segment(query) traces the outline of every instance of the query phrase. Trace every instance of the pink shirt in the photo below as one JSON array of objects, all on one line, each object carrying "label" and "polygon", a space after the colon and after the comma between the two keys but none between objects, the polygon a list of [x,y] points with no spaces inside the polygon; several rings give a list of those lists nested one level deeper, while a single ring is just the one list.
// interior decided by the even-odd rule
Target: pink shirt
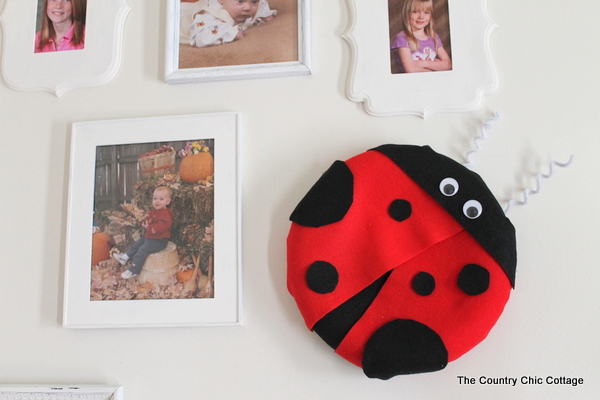
[{"label": "pink shirt", "polygon": [[35,53],[44,52],[48,52],[70,50],[84,49],[84,40],[78,45],[74,45],[71,41],[73,36],[74,26],[73,24],[66,33],[58,42],[56,45],[54,39],[50,39],[48,43],[40,50],[38,49],[40,38],[41,32],[37,32],[35,39]]}]

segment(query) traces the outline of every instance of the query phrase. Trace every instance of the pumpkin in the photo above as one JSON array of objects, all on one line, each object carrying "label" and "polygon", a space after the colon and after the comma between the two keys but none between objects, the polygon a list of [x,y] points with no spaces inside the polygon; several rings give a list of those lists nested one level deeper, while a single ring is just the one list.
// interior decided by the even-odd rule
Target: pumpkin
[{"label": "pumpkin", "polygon": [[185,157],[181,161],[179,173],[182,180],[188,183],[193,184],[205,179],[209,176],[213,175],[214,171],[214,160],[212,155],[208,152],[202,152]]},{"label": "pumpkin", "polygon": [[186,282],[190,280],[194,274],[195,270],[195,268],[190,268],[190,269],[183,271],[179,271],[176,275],[177,281],[180,282]]},{"label": "pumpkin", "polygon": [[111,237],[107,234],[102,232],[95,232],[92,237],[92,266],[98,265],[102,261],[109,259],[110,255],[109,252],[111,247],[109,243],[111,241]]}]

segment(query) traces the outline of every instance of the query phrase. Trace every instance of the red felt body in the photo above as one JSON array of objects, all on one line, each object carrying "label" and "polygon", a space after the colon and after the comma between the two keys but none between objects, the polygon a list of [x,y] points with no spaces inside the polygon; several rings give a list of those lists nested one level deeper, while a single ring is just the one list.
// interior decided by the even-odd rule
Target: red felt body
[{"label": "red felt body", "polygon": [[[377,329],[387,322],[397,319],[409,319],[427,325],[440,336],[448,350],[448,362],[458,358],[485,338],[501,314],[510,294],[512,284],[498,264],[456,220],[385,155],[375,151],[370,151],[345,161],[354,176],[354,196],[352,205],[341,221],[317,228],[302,226],[293,222],[288,238],[288,289],[295,299],[309,329],[323,317],[386,273],[392,271],[375,300],[338,346],[335,352],[360,367],[365,343]],[[321,294],[309,289],[306,282],[306,272],[314,261],[325,261],[335,266],[339,275],[339,282],[332,293]],[[466,264],[479,264],[490,272],[489,289],[480,295],[470,296],[460,290],[457,284],[458,274]],[[420,272],[427,272],[435,278],[435,289],[430,296],[420,296],[411,287],[412,279]],[[400,222],[389,217],[389,206],[396,199],[408,200],[412,208],[410,218]]]}]

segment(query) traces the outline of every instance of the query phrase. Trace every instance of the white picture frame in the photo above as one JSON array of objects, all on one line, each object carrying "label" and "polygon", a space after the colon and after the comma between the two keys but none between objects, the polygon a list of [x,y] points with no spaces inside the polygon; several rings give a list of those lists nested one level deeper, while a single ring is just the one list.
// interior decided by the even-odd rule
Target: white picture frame
[{"label": "white picture frame", "polygon": [[[90,328],[237,325],[242,323],[241,266],[241,188],[239,169],[241,115],[233,112],[85,122],[74,123],[72,128],[65,267],[63,326],[67,328]],[[214,262],[214,295],[210,298],[164,298],[120,300],[92,300],[90,257],[92,253],[91,226],[94,216],[96,160],[97,149],[103,146],[114,146],[172,141],[186,141],[199,138],[209,138],[213,139],[214,167],[216,182],[213,186],[214,192],[214,249],[212,258]],[[113,275],[120,280],[120,271]]]},{"label": "white picture frame", "polygon": [[34,53],[38,0],[7,0],[0,16],[0,23],[3,29],[2,77],[7,86],[17,91],[47,91],[59,96],[75,88],[102,85],[110,81],[116,74],[120,66],[121,59],[124,23],[131,8],[126,0],[87,1],[87,9],[85,35],[85,45],[83,49],[42,53]]},{"label": "white picture frame", "polygon": [[369,2],[354,0],[348,0],[351,22],[349,28],[342,36],[350,46],[350,61],[347,84],[347,97],[352,101],[364,104],[364,109],[368,114],[376,116],[387,116],[411,114],[423,117],[433,113],[444,112],[457,112],[473,110],[481,104],[484,95],[494,93],[498,86],[497,75],[490,51],[490,38],[497,26],[488,17],[487,0],[448,0],[448,7],[452,45],[452,70],[420,73],[392,74],[390,70],[390,38],[388,20],[388,0]]},{"label": "white picture frame", "polygon": [[[280,9],[272,21],[252,28],[254,30],[260,29],[264,35],[257,36],[252,32],[242,39],[229,43],[202,48],[194,48],[185,43],[186,34],[184,26],[190,22],[191,18],[187,9],[183,10],[181,0],[167,0],[167,9],[165,65],[164,79],[167,83],[172,84],[196,82],[294,76],[311,74],[310,27],[310,0],[272,0],[268,2],[275,11],[280,3],[297,10],[292,13],[279,12],[287,9]],[[246,63],[244,56],[239,62],[233,55],[239,53],[235,46],[249,45],[248,40],[260,45],[269,45],[268,38],[281,37],[278,33],[282,26],[284,19],[291,24],[297,24],[297,30],[292,26],[291,34],[284,37],[290,37],[297,48],[288,47],[294,54],[290,57],[284,57],[285,61],[278,61],[276,56],[273,62],[264,60],[254,63],[250,57]],[[219,65],[199,66],[193,62],[185,61],[196,53],[203,60],[216,59],[212,55],[217,54],[235,65]],[[185,20],[190,20],[186,23],[182,22],[182,12]],[[192,3],[182,3],[186,6]]]},{"label": "white picture frame", "polygon": [[124,400],[124,391],[123,386],[74,385],[0,385],[0,400]]}]

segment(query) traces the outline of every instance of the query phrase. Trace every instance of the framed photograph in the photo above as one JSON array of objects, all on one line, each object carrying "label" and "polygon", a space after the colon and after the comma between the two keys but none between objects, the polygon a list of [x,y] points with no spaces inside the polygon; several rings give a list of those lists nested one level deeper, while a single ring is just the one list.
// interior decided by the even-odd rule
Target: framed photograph
[{"label": "framed photograph", "polygon": [[63,322],[69,328],[228,325],[241,325],[241,270],[239,150],[240,115],[236,113],[207,114],[73,123],[72,127]]},{"label": "framed photograph", "polygon": [[310,74],[310,35],[309,0],[168,0],[166,40],[165,82],[170,83],[182,83],[208,81],[274,77]]},{"label": "framed photograph", "polygon": [[3,28],[2,76],[7,86],[15,90],[45,90],[60,96],[66,92],[75,88],[105,84],[114,77],[120,66],[124,22],[130,10],[127,0],[106,0],[101,2],[89,0],[54,1],[44,0],[7,0],[0,16],[0,22]]},{"label": "framed photograph", "polygon": [[0,400],[78,400],[82,399],[91,400],[123,400],[123,386],[113,387],[109,386],[71,385],[0,385]]},{"label": "framed photograph", "polygon": [[485,94],[491,94],[498,88],[497,76],[492,60],[489,43],[491,35],[496,28],[487,15],[487,0],[388,0],[368,3],[355,0],[348,0],[353,23],[343,37],[350,44],[351,56],[347,86],[347,95],[350,100],[363,103],[367,113],[377,116],[412,114],[424,117],[431,113],[465,111],[474,109],[479,106]]}]

